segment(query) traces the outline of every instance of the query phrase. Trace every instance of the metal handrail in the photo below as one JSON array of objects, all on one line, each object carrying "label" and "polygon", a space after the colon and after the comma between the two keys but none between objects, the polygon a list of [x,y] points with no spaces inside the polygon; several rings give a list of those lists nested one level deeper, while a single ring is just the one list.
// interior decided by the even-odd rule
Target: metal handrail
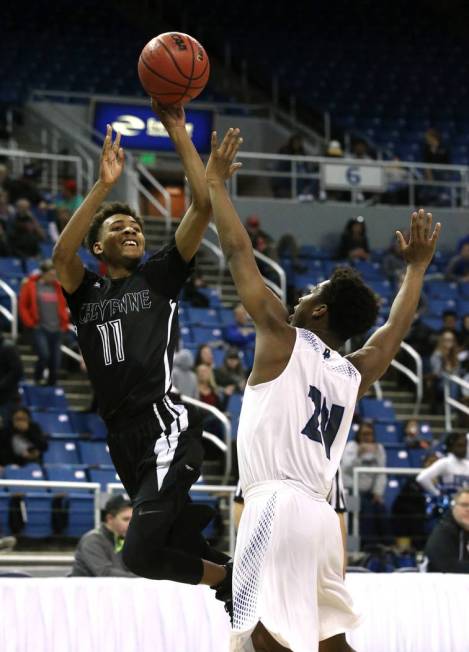
[{"label": "metal handrail", "polygon": [[166,236],[168,237],[171,231],[172,221],[172,201],[170,193],[167,190],[141,163],[137,162],[135,165],[136,168],[158,192],[160,192],[164,199],[164,208],[161,203],[152,195],[153,198],[160,207],[160,211],[165,219]]},{"label": "metal handrail", "polygon": [[81,489],[87,489],[94,492],[94,507],[95,527],[99,527],[101,516],[100,512],[101,508],[101,487],[100,483],[90,482],[49,481],[43,480],[18,480],[0,479],[0,486],[23,487],[30,487],[39,488],[37,487],[52,488]]},{"label": "metal handrail", "polygon": [[182,394],[180,399],[184,402],[188,403],[208,412],[217,418],[222,424],[224,432],[224,442],[226,447],[225,464],[223,479],[223,483],[227,483],[231,473],[232,467],[232,452],[231,448],[232,442],[231,436],[232,430],[230,421],[226,415],[218,409],[213,406]]},{"label": "metal handrail", "polygon": [[469,415],[469,407],[451,396],[450,384],[453,383],[466,390],[469,391],[469,382],[453,374],[443,373],[444,389],[445,424],[446,431],[452,431],[452,417],[451,408],[454,408],[467,415]]},{"label": "metal handrail", "polygon": [[360,535],[359,514],[359,475],[362,473],[380,475],[380,474],[391,475],[418,475],[423,468],[416,468],[388,467],[356,467],[353,469],[352,490],[352,494],[356,500],[355,509],[350,510],[353,514],[353,522],[352,535],[358,539]]},{"label": "metal handrail", "polygon": [[[230,485],[220,485],[198,484],[194,484],[190,490],[191,492],[202,493],[225,494],[233,498],[236,492],[237,487]],[[229,513],[229,535],[230,555],[233,557],[235,545],[235,529],[234,518],[233,501],[231,498]],[[108,483],[106,486],[107,493],[111,493],[115,490],[120,490],[124,488],[121,483]]]},{"label": "metal handrail", "polygon": [[11,312],[4,306],[0,304],[0,312],[11,324],[11,336],[14,341],[16,341],[18,334],[18,300],[16,294],[9,284],[8,284],[0,278],[0,288],[6,293],[10,300],[11,304]]},{"label": "metal handrail", "polygon": [[253,248],[253,252],[255,257],[271,267],[279,276],[280,284],[279,285],[264,277],[264,280],[268,286],[277,294],[285,305],[286,305],[287,290],[286,277],[285,271],[283,269],[278,263],[267,256],[258,251]]},{"label": "metal handrail", "polygon": [[416,366],[416,371],[415,373],[410,369],[401,363],[394,359],[391,361],[391,365],[411,380],[416,385],[416,400],[413,415],[418,416],[423,398],[423,365],[421,356],[415,349],[406,342],[402,340],[400,347],[414,359]]},{"label": "metal handrail", "polygon": [[226,261],[223,254],[222,250],[216,245],[206,238],[203,238],[201,244],[211,251],[216,257],[218,262],[217,291],[221,297],[222,285],[222,281],[226,267]]}]

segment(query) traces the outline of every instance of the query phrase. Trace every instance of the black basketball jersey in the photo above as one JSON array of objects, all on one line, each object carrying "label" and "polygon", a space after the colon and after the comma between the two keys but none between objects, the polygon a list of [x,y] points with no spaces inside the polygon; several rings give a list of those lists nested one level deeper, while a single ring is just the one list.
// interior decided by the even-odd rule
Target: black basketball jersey
[{"label": "black basketball jersey", "polygon": [[178,337],[177,297],[192,268],[192,263],[187,263],[180,257],[174,238],[171,243],[163,247],[144,262],[128,277],[114,280],[102,277],[87,269],[80,287],[71,295],[64,291],[77,332],[80,347],[97,400],[98,410],[110,428],[115,429],[141,421],[154,414],[164,432],[178,419],[180,406],[175,406],[167,396],[170,389],[173,356]]}]

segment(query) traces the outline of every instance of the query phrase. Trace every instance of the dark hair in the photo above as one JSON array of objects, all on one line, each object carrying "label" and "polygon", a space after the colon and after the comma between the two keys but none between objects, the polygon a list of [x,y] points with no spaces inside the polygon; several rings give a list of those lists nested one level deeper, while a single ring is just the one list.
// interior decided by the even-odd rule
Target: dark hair
[{"label": "dark hair", "polygon": [[116,495],[111,497],[106,503],[103,511],[105,516],[109,514],[114,517],[119,513],[125,509],[131,506],[131,502],[127,499],[121,494]]},{"label": "dark hair", "polygon": [[329,329],[344,342],[353,336],[362,334],[369,330],[375,323],[379,310],[379,303],[378,298],[372,290],[363,281],[360,275],[351,268],[344,267],[335,269],[329,283],[322,285],[321,299],[328,305]]},{"label": "dark hair", "polygon": [[195,358],[194,367],[196,367],[200,364],[206,364],[202,362],[201,356],[201,353],[203,348],[208,347],[211,351],[213,357],[213,349],[211,345],[207,342],[199,345],[198,349],[197,349]]},{"label": "dark hair", "polygon": [[467,441],[467,437],[465,433],[455,432],[448,434],[444,442],[444,447],[446,451],[447,452],[451,452],[454,447],[456,443],[460,438],[465,440],[466,441]]},{"label": "dark hair", "polygon": [[361,422],[355,436],[355,442],[360,443],[361,436],[362,432],[362,427],[365,426],[371,428],[373,436],[373,440],[376,441],[375,437],[374,426],[373,421],[366,419]]},{"label": "dark hair", "polygon": [[14,415],[19,412],[21,412],[27,415],[30,421],[32,421],[32,418],[30,410],[27,407],[19,405],[10,411],[10,420],[12,420]]},{"label": "dark hair", "polygon": [[442,315],[443,318],[450,316],[457,318],[458,314],[455,310],[448,309],[444,311]]},{"label": "dark hair", "polygon": [[136,211],[131,208],[128,204],[116,201],[114,202],[107,202],[102,204],[100,209],[94,216],[86,237],[86,243],[89,250],[96,258],[101,259],[101,256],[94,254],[93,246],[99,239],[99,235],[102,224],[108,218],[114,215],[119,214],[128,215],[134,218],[135,220],[143,230],[143,219],[137,215]]}]

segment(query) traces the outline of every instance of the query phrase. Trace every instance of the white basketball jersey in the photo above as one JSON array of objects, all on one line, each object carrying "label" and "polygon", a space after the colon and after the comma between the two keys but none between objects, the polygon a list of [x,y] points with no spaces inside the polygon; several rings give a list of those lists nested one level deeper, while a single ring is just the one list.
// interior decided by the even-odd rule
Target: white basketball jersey
[{"label": "white basketball jersey", "polygon": [[327,498],[344,450],[353,417],[361,376],[355,367],[337,352],[328,348],[317,336],[307,330],[297,328],[295,344],[289,361],[283,372],[274,380],[253,386],[246,385],[238,429],[237,441],[240,481],[244,493],[254,483],[286,479],[300,483],[309,491]]}]

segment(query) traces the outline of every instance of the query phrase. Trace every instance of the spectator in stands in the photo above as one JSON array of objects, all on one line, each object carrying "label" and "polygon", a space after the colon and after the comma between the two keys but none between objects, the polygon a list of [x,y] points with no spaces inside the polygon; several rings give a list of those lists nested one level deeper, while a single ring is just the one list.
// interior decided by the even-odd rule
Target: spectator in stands
[{"label": "spectator in stands", "polygon": [[198,395],[199,400],[213,406],[220,410],[224,411],[229,398],[234,392],[234,385],[230,385],[224,388],[220,392],[215,382],[211,369],[206,364],[199,364],[196,368]]},{"label": "spectator in stands", "polygon": [[10,255],[10,248],[9,241],[5,227],[3,222],[0,219],[0,257],[6,257]]},{"label": "spectator in stands", "polygon": [[176,353],[175,352],[173,363],[172,382],[173,386],[179,393],[192,398],[198,398],[197,376],[193,370],[194,364],[194,359],[190,350],[186,349],[182,349]]},{"label": "spectator in stands", "polygon": [[417,419],[409,419],[406,423],[404,429],[404,441],[407,447],[411,448],[415,448],[428,449],[431,444],[431,439],[425,436],[420,427],[420,425]]},{"label": "spectator in stands", "polygon": [[209,299],[201,290],[202,288],[206,288],[206,283],[203,275],[199,272],[195,272],[187,281],[183,288],[183,300],[189,302],[194,307],[209,307],[210,303]]},{"label": "spectator in stands", "polygon": [[8,191],[9,183],[9,172],[7,167],[4,163],[0,163],[0,191]]},{"label": "spectator in stands", "polygon": [[451,259],[446,270],[446,278],[450,281],[456,281],[469,282],[469,243],[465,243],[461,248],[459,253]]},{"label": "spectator in stands", "polygon": [[65,208],[72,215],[82,203],[84,198],[77,190],[77,182],[73,179],[66,179],[63,183],[62,194],[57,198],[56,205],[59,208]]},{"label": "spectator in stands", "polygon": [[402,256],[399,244],[396,238],[393,238],[390,246],[383,255],[382,262],[382,270],[389,281],[393,283],[399,282],[402,274],[406,267],[406,263]]},{"label": "spectator in stands", "polygon": [[60,365],[62,332],[67,332],[69,324],[69,317],[64,297],[56,277],[54,266],[51,260],[41,262],[39,274],[34,274],[22,285],[19,298],[19,312],[22,323],[26,328],[31,329],[34,349],[38,359],[35,367],[34,378],[36,383],[42,382],[44,371],[48,369],[47,385],[55,385]]},{"label": "spectator in stands", "polygon": [[335,158],[343,158],[344,152],[341,143],[337,140],[331,140],[328,144],[325,154],[326,157]]},{"label": "spectator in stands", "polygon": [[427,492],[434,496],[440,496],[442,493],[448,495],[452,493],[462,486],[469,485],[469,461],[467,458],[467,438],[466,434],[460,433],[452,433],[446,437],[445,445],[447,452],[446,456],[434,462],[431,466],[420,472],[416,479]]},{"label": "spectator in stands", "polygon": [[121,495],[116,495],[109,499],[104,508],[104,521],[98,529],[91,530],[81,537],[75,552],[75,559],[72,569],[71,576],[92,577],[137,577],[125,567],[122,558],[122,549],[132,515],[132,503]]},{"label": "spectator in stands", "polygon": [[0,223],[3,223],[4,228],[8,228],[7,227],[10,221],[14,216],[15,212],[12,206],[10,205],[9,200],[8,192],[4,190],[0,190]]},{"label": "spectator in stands", "polygon": [[244,352],[245,358],[245,365],[249,370],[252,365],[252,352],[255,340],[255,331],[251,320],[243,305],[239,304],[233,309],[235,324],[228,326],[224,329],[224,338],[226,342]]},{"label": "spectator in stands", "polygon": [[244,390],[246,382],[246,374],[242,364],[238,349],[234,347],[230,347],[225,356],[223,364],[221,367],[215,369],[214,374],[217,385],[222,388],[233,386],[236,392],[242,393]]},{"label": "spectator in stands", "polygon": [[11,464],[24,465],[33,462],[40,462],[42,457],[42,453],[47,450],[48,446],[47,438],[43,433],[39,425],[32,420],[31,415],[28,409],[24,407],[17,407],[12,410],[9,420],[4,428],[0,432],[0,449],[2,457],[0,461],[0,465]]},{"label": "spectator in stands", "polygon": [[458,490],[454,496],[451,508],[443,517],[431,534],[425,548],[425,553],[429,562],[427,568],[428,572],[459,573],[469,573],[469,487]]},{"label": "spectator in stands", "polygon": [[342,234],[337,254],[337,258],[341,260],[349,259],[350,260],[368,260],[370,251],[366,230],[366,226],[363,217],[359,217],[350,219],[347,223]]},{"label": "spectator in stands", "polygon": [[405,341],[417,351],[422,356],[423,368],[424,373],[430,373],[430,358],[434,350],[436,341],[438,336],[422,319],[422,314],[420,308],[415,317]]},{"label": "spectator in stands", "polygon": [[[387,528],[385,515],[384,498],[383,498],[386,485],[386,474],[368,474],[364,473],[359,475],[360,507],[360,526],[363,545],[375,544],[387,538]],[[351,490],[353,486],[353,469],[360,466],[379,467],[386,467],[386,453],[382,444],[376,442],[372,421],[362,421],[354,441],[350,441],[346,444],[341,465],[345,487]]]},{"label": "spectator in stands", "polygon": [[22,258],[34,257],[39,255],[40,251],[40,242],[45,240],[45,234],[38,221],[33,215],[31,211],[31,204],[29,200],[25,198],[17,199],[15,215],[9,224],[8,235],[12,255]]},{"label": "spectator in stands", "polygon": [[[426,381],[431,404],[435,411],[442,407],[443,393],[443,377],[444,373],[458,375],[460,370],[460,362],[458,356],[458,343],[454,332],[450,330],[443,330],[438,337],[437,345],[430,359],[430,363],[431,373],[427,376]],[[457,386],[451,386],[450,389],[454,398],[457,398]]]},{"label": "spectator in stands", "polygon": [[[309,180],[306,178],[297,178],[294,182],[292,194],[292,180],[290,176],[283,178],[276,178],[273,185],[274,195],[278,197],[297,197],[301,200],[313,200],[317,182],[313,184],[313,179]],[[301,134],[297,133],[292,135],[289,139],[278,151],[278,154],[292,156],[307,156],[303,141]],[[294,164],[289,161],[280,161],[277,167],[278,171],[285,172],[296,172],[296,174],[307,174],[314,171],[314,167],[309,163],[298,161]]]},{"label": "spectator in stands", "polygon": [[275,258],[275,244],[273,238],[260,228],[260,218],[256,215],[251,215],[246,219],[245,226],[253,247],[253,249],[271,258]]},{"label": "spectator in stands", "polygon": [[[427,521],[426,510],[426,497],[422,487],[416,480],[415,476],[411,476],[406,479],[399,492],[392,506],[393,522],[393,531],[398,538],[410,538],[412,542],[406,542],[417,548],[422,548],[426,538],[426,525]],[[433,451],[424,457],[422,464],[424,469],[430,466],[439,459],[439,455]],[[405,547],[405,543],[401,541],[401,547]]]},{"label": "spectator in stands", "polygon": [[0,418],[1,420],[0,427],[4,426],[10,416],[11,411],[19,402],[19,383],[23,374],[23,368],[20,356],[18,351],[14,345],[6,343],[3,335],[0,331]]},{"label": "spectator in stands", "polygon": [[[422,162],[430,164],[441,165],[446,165],[450,163],[450,158],[448,150],[443,144],[442,142],[440,133],[434,128],[429,128],[424,135],[424,141],[422,149]],[[426,178],[431,181],[435,178],[434,172],[426,168],[425,173]]]},{"label": "spectator in stands", "polygon": [[214,366],[214,360],[213,353],[212,349],[209,344],[201,344],[198,348],[196,355],[195,362],[195,367],[201,364],[208,366],[213,372]]},{"label": "spectator in stands", "polygon": [[461,349],[464,351],[469,351],[469,314],[465,314],[462,319],[462,324],[460,333],[460,337]]},{"label": "spectator in stands", "polygon": [[458,320],[458,315],[456,311],[450,309],[443,311],[442,318],[442,331],[448,330],[453,332],[457,339],[459,339]]}]

